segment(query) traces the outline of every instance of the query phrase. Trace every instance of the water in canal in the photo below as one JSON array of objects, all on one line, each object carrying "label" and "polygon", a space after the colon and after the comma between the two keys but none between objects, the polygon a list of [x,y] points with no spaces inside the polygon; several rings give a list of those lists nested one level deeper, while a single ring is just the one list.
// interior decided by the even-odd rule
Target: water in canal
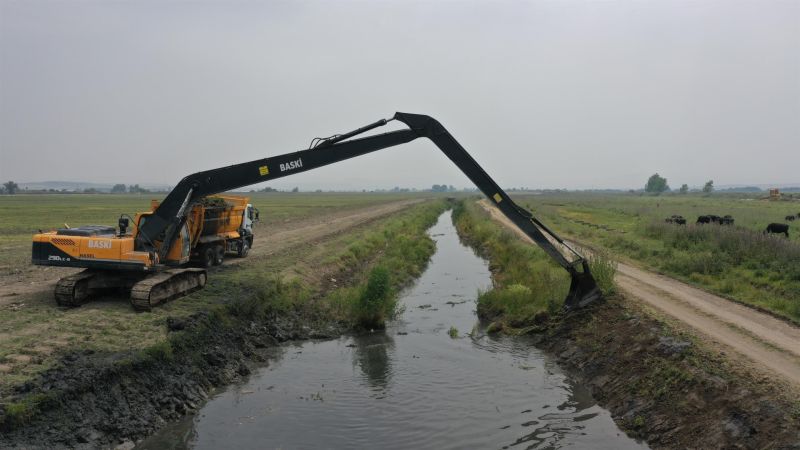
[{"label": "water in canal", "polygon": [[[459,241],[448,210],[429,231],[438,248],[423,276],[400,299],[406,311],[383,332],[334,340],[287,344],[268,366],[253,374],[245,384],[230,387],[212,398],[195,416],[173,425],[147,440],[142,448],[187,447],[202,449],[237,448],[265,449],[368,448],[402,449],[527,448],[554,448],[621,449],[645,447],[624,435],[615,425],[607,412],[596,405],[586,388],[574,382],[524,338],[486,336],[477,325],[475,302],[478,290],[491,286],[487,263]],[[450,327],[458,329],[458,338],[449,337]]]}]

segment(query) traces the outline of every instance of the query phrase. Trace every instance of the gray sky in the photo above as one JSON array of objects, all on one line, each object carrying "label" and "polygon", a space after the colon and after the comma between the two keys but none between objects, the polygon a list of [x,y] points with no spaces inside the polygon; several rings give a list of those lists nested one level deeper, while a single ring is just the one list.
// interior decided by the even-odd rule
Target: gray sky
[{"label": "gray sky", "polygon": [[[412,1],[162,2],[49,2],[0,0],[0,178],[27,182],[50,180],[173,184],[187,173],[306,148],[311,138],[350,130],[400,111],[429,114],[441,121],[503,187],[622,188],[641,187],[654,171],[667,177],[671,186],[698,185],[713,177],[715,184],[800,182],[800,1],[650,1],[416,2]],[[272,186],[333,189],[405,186],[425,187],[437,182],[468,187],[469,181],[429,142],[420,141],[278,181]]]}]

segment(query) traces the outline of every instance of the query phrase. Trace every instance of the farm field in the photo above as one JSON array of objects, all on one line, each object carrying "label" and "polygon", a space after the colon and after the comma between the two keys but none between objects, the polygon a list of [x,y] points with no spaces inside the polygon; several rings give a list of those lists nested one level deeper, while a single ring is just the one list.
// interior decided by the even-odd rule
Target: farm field
[{"label": "farm field", "polygon": [[[137,212],[149,210],[151,199],[161,199],[166,194],[51,194],[40,195],[26,195],[0,196],[0,281],[6,277],[31,272],[30,257],[31,236],[40,229],[47,230],[62,227],[66,224],[73,226],[96,224],[116,226],[117,218],[123,213],[133,216]],[[261,230],[266,230],[276,225],[337,211],[345,211],[393,201],[425,196],[422,194],[406,194],[384,193],[372,194],[350,193],[248,193],[254,206],[261,211],[261,222],[256,225]]]},{"label": "farm field", "polygon": [[[772,201],[746,196],[712,195],[658,196],[583,194],[562,194],[518,195],[515,199],[563,236],[583,243],[608,249],[617,257],[637,262],[647,267],[729,298],[762,308],[796,322],[800,321],[800,222],[784,222],[785,216],[800,214],[800,201]],[[732,215],[735,220],[735,227],[693,224],[699,215]],[[769,236],[761,233],[770,222],[790,223],[790,239],[779,235]],[[666,224],[664,219],[673,215],[682,215],[688,220],[688,226]]]}]

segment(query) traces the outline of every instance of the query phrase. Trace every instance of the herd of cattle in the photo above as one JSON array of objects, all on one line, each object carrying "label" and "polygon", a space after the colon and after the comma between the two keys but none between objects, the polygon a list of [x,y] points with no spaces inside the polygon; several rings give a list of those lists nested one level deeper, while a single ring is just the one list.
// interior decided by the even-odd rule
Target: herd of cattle
[{"label": "herd of cattle", "polygon": [[[726,225],[730,226],[734,225],[734,218],[730,215],[721,216],[713,215],[700,215],[695,223],[699,225],[706,224],[713,224]],[[789,235],[789,225],[784,223],[770,223],[766,228],[764,233],[775,234],[784,234],[788,239]],[[665,219],[666,223],[681,225],[686,225],[687,221],[682,215],[673,215]],[[785,218],[786,221],[800,220],[800,212],[796,215],[787,215]]]}]

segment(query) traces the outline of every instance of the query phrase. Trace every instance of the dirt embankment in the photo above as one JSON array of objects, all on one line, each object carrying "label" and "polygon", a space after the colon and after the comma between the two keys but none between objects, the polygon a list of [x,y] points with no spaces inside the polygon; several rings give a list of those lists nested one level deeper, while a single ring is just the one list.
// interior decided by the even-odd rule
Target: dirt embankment
[{"label": "dirt embankment", "polygon": [[[13,403],[0,404],[0,448],[59,448],[129,447],[137,440],[147,436],[169,421],[176,420],[188,412],[197,409],[214,389],[236,381],[280,351],[276,344],[286,340],[335,337],[344,331],[342,326],[312,310],[276,312],[266,317],[254,318],[246,313],[221,316],[215,313],[200,312],[187,318],[167,317],[162,326],[168,331],[171,344],[163,347],[157,345],[142,352],[99,352],[65,349],[55,366],[30,381],[13,389]],[[271,233],[265,229],[253,256],[315,253],[308,250],[335,240],[338,235],[365,229],[375,222],[412,206],[420,201],[412,200],[349,211],[289,224]],[[349,268],[338,274],[317,262],[319,296],[336,286],[325,282],[335,277],[339,286],[346,285],[354,275]]]},{"label": "dirt embankment", "polygon": [[[616,279],[619,286],[629,297],[654,308],[661,314],[675,320],[695,334],[701,337],[704,343],[714,349],[725,353],[738,364],[781,382],[791,384],[792,388],[800,392],[800,328],[768,314],[731,301],[665,276],[646,271],[629,264],[619,263]],[[531,240],[485,200],[480,205],[496,220],[514,231],[525,240]]]},{"label": "dirt embankment", "polygon": [[710,352],[687,335],[677,334],[667,325],[651,317],[631,300],[619,297],[610,299],[587,310],[569,316],[554,324],[540,336],[540,346],[555,356],[560,365],[588,385],[599,404],[610,411],[616,422],[629,434],[643,439],[653,448],[678,449],[750,448],[788,449],[800,447],[800,405],[794,400],[785,398],[779,387],[741,374],[724,357]]},{"label": "dirt embankment", "polygon": [[[616,422],[630,434],[642,438],[655,448],[800,448],[800,397],[796,396],[793,372],[777,369],[794,365],[798,343],[796,328],[785,322],[670,279],[621,264],[617,279],[623,293],[588,309],[556,319],[538,331],[539,345],[556,356],[560,364],[591,387],[593,395],[600,405],[610,410]],[[527,239],[508,219],[486,202],[481,203],[492,218]]]}]

